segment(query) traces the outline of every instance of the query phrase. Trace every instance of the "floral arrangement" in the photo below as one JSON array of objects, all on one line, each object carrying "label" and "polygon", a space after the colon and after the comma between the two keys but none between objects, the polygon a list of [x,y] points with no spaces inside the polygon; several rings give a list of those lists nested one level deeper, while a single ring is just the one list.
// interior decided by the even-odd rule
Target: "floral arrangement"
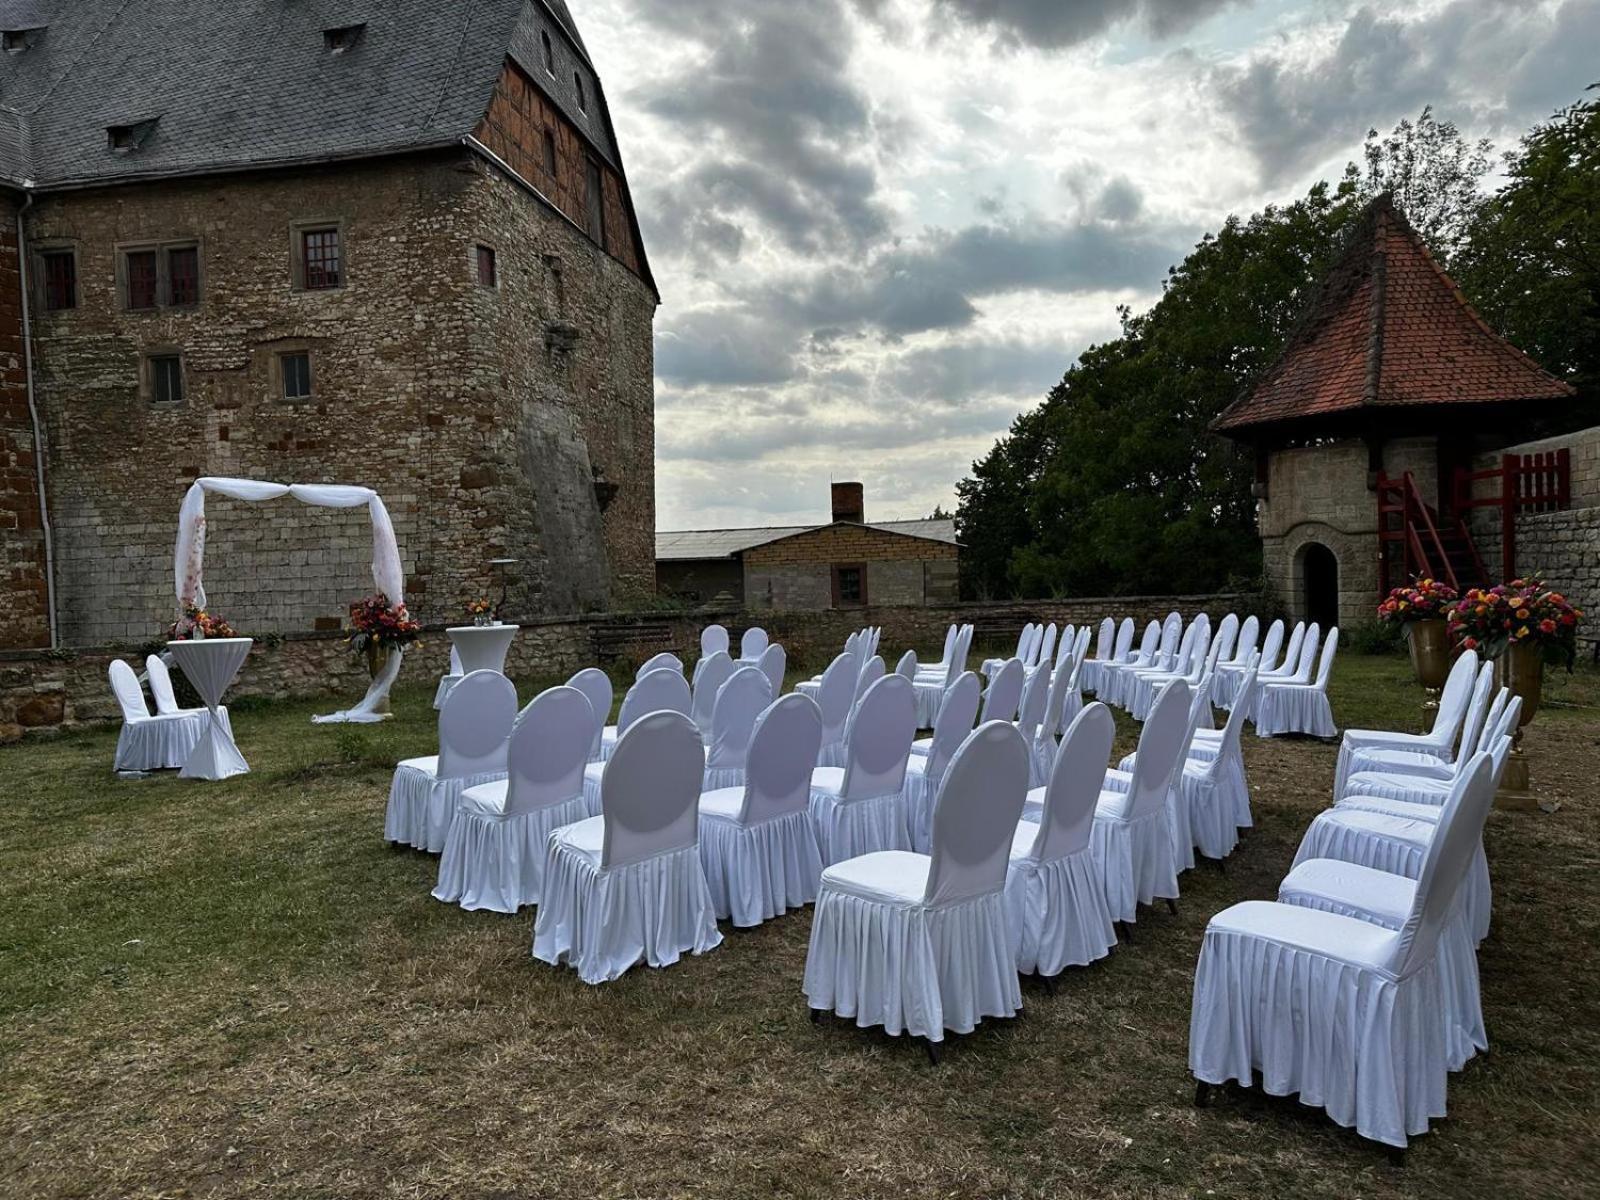
[{"label": "floral arrangement", "polygon": [[232,626],[222,617],[191,605],[186,606],[181,617],[168,628],[167,636],[170,641],[214,638],[231,638],[239,636]]},{"label": "floral arrangement", "polygon": [[1457,590],[1444,583],[1430,578],[1421,578],[1411,585],[1394,588],[1377,608],[1377,619],[1382,622],[1406,625],[1416,621],[1431,619],[1447,619],[1458,598]]},{"label": "floral arrangement", "polygon": [[408,645],[416,641],[421,632],[421,625],[410,617],[405,605],[392,606],[385,594],[377,593],[354,603],[349,608],[351,628],[348,640],[352,650],[364,653],[370,646],[380,650],[390,650]]},{"label": "floral arrangement", "polygon": [[465,608],[468,615],[474,618],[484,617],[492,614],[494,606],[491,601],[486,598],[478,598],[467,601]]},{"label": "floral arrangement", "polygon": [[1511,644],[1532,644],[1540,647],[1548,658],[1564,662],[1570,668],[1576,657],[1576,628],[1583,614],[1560,593],[1547,589],[1541,578],[1518,579],[1489,589],[1471,589],[1453,608],[1450,618],[1450,632],[1465,650],[1476,650],[1487,658],[1497,657]]}]

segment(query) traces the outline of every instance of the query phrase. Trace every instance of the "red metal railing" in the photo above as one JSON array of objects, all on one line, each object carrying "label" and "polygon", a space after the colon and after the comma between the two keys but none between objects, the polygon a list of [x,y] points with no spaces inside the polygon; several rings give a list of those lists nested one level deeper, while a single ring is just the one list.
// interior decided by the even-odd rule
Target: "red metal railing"
[{"label": "red metal railing", "polygon": [[[1503,579],[1516,578],[1515,518],[1518,513],[1560,511],[1571,507],[1571,452],[1566,448],[1529,455],[1505,454],[1498,467],[1475,472],[1457,469],[1453,481],[1453,507],[1458,518],[1474,508],[1496,508],[1500,510]],[[1475,495],[1477,482],[1499,480],[1495,495],[1479,497]]]},{"label": "red metal railing", "polygon": [[[1423,499],[1410,471],[1396,478],[1380,472],[1377,482],[1380,590],[1383,595],[1404,580],[1420,576],[1438,579],[1459,590],[1460,584],[1454,566],[1440,536],[1433,511]],[[1392,547],[1399,547],[1401,572],[1398,579],[1394,578]],[[1391,523],[1390,517],[1399,519],[1397,524]]]}]

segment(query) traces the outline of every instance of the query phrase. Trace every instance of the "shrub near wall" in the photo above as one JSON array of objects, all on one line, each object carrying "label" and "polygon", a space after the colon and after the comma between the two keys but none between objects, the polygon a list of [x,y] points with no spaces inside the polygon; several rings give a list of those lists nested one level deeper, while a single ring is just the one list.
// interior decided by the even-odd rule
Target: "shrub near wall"
[{"label": "shrub near wall", "polygon": [[[670,648],[688,663],[698,656],[700,630],[715,621],[728,626],[735,645],[745,629],[758,624],[787,649],[791,665],[819,671],[840,651],[848,634],[866,625],[882,626],[884,658],[897,658],[908,646],[929,660],[939,657],[948,625],[969,622],[975,626],[975,644],[1012,642],[1027,621],[1097,625],[1105,616],[1148,622],[1176,609],[1187,619],[1204,610],[1216,620],[1227,611],[1252,612],[1258,598],[1232,593],[1220,595],[1092,598],[998,603],[959,603],[941,606],[880,606],[811,612],[706,611],[662,614],[602,614],[523,621],[507,659],[507,674],[522,680],[569,674],[610,654],[619,665],[643,659],[646,653]],[[79,650],[0,652],[0,742],[15,741],[31,733],[116,721],[121,717],[106,680],[110,660],[121,657],[142,671],[144,651],[129,646]],[[340,707],[361,697],[368,681],[364,662],[349,651],[341,634],[324,632],[258,640],[228,697],[295,698],[337,696]],[[400,683],[426,685],[448,669],[449,641],[442,629],[432,627],[406,656]]]}]

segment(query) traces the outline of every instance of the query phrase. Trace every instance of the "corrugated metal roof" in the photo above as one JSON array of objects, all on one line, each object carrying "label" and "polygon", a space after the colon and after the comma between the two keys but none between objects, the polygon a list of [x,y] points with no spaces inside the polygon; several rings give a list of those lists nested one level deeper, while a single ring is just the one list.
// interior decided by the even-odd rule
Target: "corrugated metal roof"
[{"label": "corrugated metal roof", "polygon": [[[689,561],[733,558],[752,547],[826,527],[828,522],[815,525],[679,531],[658,531],[656,535],[656,556],[658,561]],[[894,534],[923,538],[953,544],[957,542],[953,520],[910,520],[885,522],[868,522],[867,527]]]}]

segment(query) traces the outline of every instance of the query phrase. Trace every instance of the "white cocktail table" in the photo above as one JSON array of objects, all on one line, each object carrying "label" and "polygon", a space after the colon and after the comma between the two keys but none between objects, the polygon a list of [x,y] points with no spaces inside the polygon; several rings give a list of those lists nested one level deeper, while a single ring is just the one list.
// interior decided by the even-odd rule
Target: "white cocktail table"
[{"label": "white cocktail table", "polygon": [[168,650],[199,694],[208,712],[207,727],[180,771],[180,778],[219,780],[248,772],[249,768],[227,728],[218,718],[217,711],[223,695],[241,668],[253,643],[252,638],[208,638],[168,642]]},{"label": "white cocktail table", "polygon": [[505,660],[511,643],[520,629],[516,624],[494,624],[496,625],[449,627],[446,631],[459,656],[462,674],[466,675],[476,670],[490,670],[504,674]]}]

